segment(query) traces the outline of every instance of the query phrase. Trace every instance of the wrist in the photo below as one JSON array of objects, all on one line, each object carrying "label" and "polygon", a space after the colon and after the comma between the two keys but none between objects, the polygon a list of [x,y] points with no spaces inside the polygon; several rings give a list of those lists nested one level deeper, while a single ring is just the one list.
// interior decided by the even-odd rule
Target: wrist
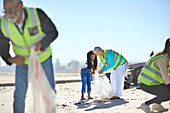
[{"label": "wrist", "polygon": [[14,59],[11,57],[9,57],[8,60],[8,62],[12,64],[13,62],[14,64]]}]

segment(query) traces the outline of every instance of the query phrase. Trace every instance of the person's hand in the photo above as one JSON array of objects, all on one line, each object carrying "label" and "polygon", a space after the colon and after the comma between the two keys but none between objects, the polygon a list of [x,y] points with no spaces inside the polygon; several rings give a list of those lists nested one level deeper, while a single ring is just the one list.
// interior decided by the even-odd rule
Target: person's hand
[{"label": "person's hand", "polygon": [[35,51],[39,51],[40,50],[42,46],[40,42],[39,42],[35,44],[36,48],[35,47]]},{"label": "person's hand", "polygon": [[17,65],[23,65],[25,61],[25,58],[19,55],[16,55],[16,56],[12,58],[10,57],[9,56],[8,60],[10,63],[15,63]]},{"label": "person's hand", "polygon": [[97,73],[101,74],[105,71],[103,70],[101,70]]},{"label": "person's hand", "polygon": [[90,71],[91,75],[95,74],[95,72],[91,72]]}]

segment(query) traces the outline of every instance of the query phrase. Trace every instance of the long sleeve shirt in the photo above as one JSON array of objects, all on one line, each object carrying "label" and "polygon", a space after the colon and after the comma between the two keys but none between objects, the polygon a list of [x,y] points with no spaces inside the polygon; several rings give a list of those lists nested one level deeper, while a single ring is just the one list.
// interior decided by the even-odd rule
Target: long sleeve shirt
[{"label": "long sleeve shirt", "polygon": [[169,59],[165,56],[161,56],[163,57],[160,57],[156,59],[155,60],[155,65],[160,71],[160,72],[165,84],[170,84],[170,75],[168,75],[168,65]]},{"label": "long sleeve shirt", "polygon": [[[40,20],[42,30],[46,35],[40,42],[42,46],[41,49],[41,51],[44,51],[46,47],[47,48],[58,36],[58,32],[55,26],[51,20],[45,13],[45,12],[40,9],[37,8],[37,12]],[[0,28],[0,54],[3,60],[9,65],[10,65],[12,64],[8,62],[8,58],[11,57],[10,52],[9,54],[10,43],[9,45],[10,40],[4,36]],[[27,16],[27,14],[25,8],[24,11],[25,16],[24,14],[24,16],[25,18],[23,22],[22,30],[23,32],[25,24],[28,14]],[[15,24],[18,29],[20,29],[17,27],[19,26]],[[20,31],[21,33],[21,30],[19,30]]]},{"label": "long sleeve shirt", "polygon": [[[107,66],[104,65],[101,70],[107,71],[109,69],[113,67],[115,63],[114,60],[114,53],[113,52],[109,52],[106,56],[106,60],[108,61],[109,65]],[[103,61],[102,63],[104,64]]]}]

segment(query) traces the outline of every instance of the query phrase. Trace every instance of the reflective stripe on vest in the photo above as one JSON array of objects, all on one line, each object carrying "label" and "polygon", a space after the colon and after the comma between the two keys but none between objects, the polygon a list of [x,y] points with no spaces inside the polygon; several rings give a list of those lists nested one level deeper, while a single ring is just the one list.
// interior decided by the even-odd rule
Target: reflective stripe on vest
[{"label": "reflective stripe on vest", "polygon": [[167,56],[167,54],[163,54],[153,57],[151,57],[147,63],[145,65],[140,74],[138,78],[139,81],[147,85],[158,85],[163,83],[164,82],[161,75],[160,70],[155,67],[154,60],[159,57],[163,56]]},{"label": "reflective stripe on vest", "polygon": [[[4,20],[3,24],[4,28],[4,31],[7,37],[12,41],[9,33],[8,20],[5,14],[3,21]],[[38,24],[36,17],[36,15],[33,8],[30,8],[29,10],[31,15],[32,21],[34,26],[37,26]],[[37,42],[42,40],[44,38],[41,38],[41,36],[39,32],[36,34],[36,35],[38,39],[38,41],[34,43],[27,45],[30,47],[34,46]],[[12,44],[16,46],[17,47],[24,49],[27,49],[26,46],[19,46],[16,44],[12,42]],[[45,38],[45,33],[44,36]]]},{"label": "reflective stripe on vest", "polygon": [[[30,52],[30,48],[34,46],[37,42],[41,41],[45,36],[45,35],[42,31],[40,27],[40,22],[36,9],[32,8],[25,8],[26,12],[27,14],[28,12],[28,16],[27,18],[25,27],[26,25],[26,30],[24,26],[24,35],[21,35],[20,33],[14,24],[9,21],[6,16],[2,16],[1,19],[1,29],[5,37],[9,38],[9,40],[11,40],[13,47],[13,49],[16,55],[20,55],[27,58],[26,59],[25,64],[28,64],[28,59]],[[42,62],[46,60],[51,54],[51,48],[50,46],[46,48],[45,51],[40,51],[36,52],[39,58],[40,62]],[[29,33],[29,29],[30,25],[32,29],[33,28],[35,27],[38,32],[35,35],[31,36],[26,35]],[[23,42],[22,43],[16,42],[19,38],[17,40],[16,38],[17,36],[20,37]],[[11,34],[14,32],[10,30],[14,30],[14,31],[16,35],[14,36]],[[25,36],[26,37],[31,39],[28,39],[32,41],[30,41],[26,40]],[[34,37],[33,39],[30,38]],[[13,39],[14,37],[15,39]]]},{"label": "reflective stripe on vest", "polygon": [[[49,49],[51,48],[49,47],[47,47],[44,51],[37,53],[38,56],[43,54],[44,53]],[[28,58],[30,57],[26,55],[22,55],[23,57]],[[15,54],[18,55],[20,54]]]},{"label": "reflective stripe on vest", "polygon": [[[116,56],[114,60],[115,63],[117,61],[115,60],[119,60],[117,58],[119,54],[120,56],[120,54],[114,51],[114,54],[116,54]],[[120,59],[116,67],[120,65],[123,59],[123,56],[121,55]]]},{"label": "reflective stripe on vest", "polygon": [[[9,38],[9,40],[11,40],[11,43],[15,46],[19,48],[22,48],[22,49],[27,49],[26,46],[19,46],[16,44],[12,42],[11,38],[10,38],[10,34],[9,34],[8,20],[5,14],[5,15],[4,17],[2,17],[3,18],[3,23],[1,23],[1,26],[3,24],[4,29],[3,30],[4,30],[4,32],[6,35],[4,35]],[[2,22],[2,21],[1,22]]]},{"label": "reflective stripe on vest", "polygon": [[[115,69],[119,66],[125,63],[126,60],[123,56],[116,52],[112,50],[103,50],[104,52],[104,59],[101,55],[101,59],[103,63],[106,67],[110,64],[109,63],[106,59],[106,57],[109,52],[113,52],[114,54],[114,67],[113,65],[112,69]],[[117,57],[120,56],[120,58]],[[118,63],[117,64],[117,62],[118,62]]]},{"label": "reflective stripe on vest", "polygon": [[[34,26],[38,26],[38,22],[36,18],[36,15],[33,8],[30,8],[30,12],[32,20]],[[40,33],[39,32],[35,35],[38,37],[38,41],[40,41],[42,39]],[[44,35],[43,39],[45,37]]]}]

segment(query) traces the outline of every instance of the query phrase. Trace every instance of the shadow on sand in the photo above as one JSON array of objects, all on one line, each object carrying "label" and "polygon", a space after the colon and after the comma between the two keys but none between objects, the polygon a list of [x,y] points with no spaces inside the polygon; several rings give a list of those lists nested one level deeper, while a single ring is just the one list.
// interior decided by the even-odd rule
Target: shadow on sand
[{"label": "shadow on sand", "polygon": [[[89,103],[83,105],[81,104],[77,104],[78,108],[79,109],[81,109],[88,108],[84,110],[85,111],[91,111],[97,109],[109,108],[117,106],[128,103],[130,102],[123,100],[125,99],[116,99],[116,100],[102,101],[95,101],[95,100]],[[90,106],[94,106],[91,108],[89,108]]]}]

